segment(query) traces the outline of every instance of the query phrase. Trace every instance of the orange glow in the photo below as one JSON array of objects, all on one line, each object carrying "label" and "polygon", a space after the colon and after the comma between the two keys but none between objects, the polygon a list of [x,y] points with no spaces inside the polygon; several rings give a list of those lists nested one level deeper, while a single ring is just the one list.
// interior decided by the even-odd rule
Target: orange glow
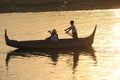
[{"label": "orange glow", "polygon": [[113,26],[113,29],[112,30],[115,37],[116,37],[120,36],[120,27],[117,25]]},{"label": "orange glow", "polygon": [[114,15],[118,17],[120,17],[120,9],[116,9],[112,10]]},{"label": "orange glow", "polygon": [[116,25],[114,26],[113,26],[112,30],[113,36],[111,46],[116,47],[120,47],[120,38],[119,40],[120,36],[119,38],[120,34],[120,26]]}]

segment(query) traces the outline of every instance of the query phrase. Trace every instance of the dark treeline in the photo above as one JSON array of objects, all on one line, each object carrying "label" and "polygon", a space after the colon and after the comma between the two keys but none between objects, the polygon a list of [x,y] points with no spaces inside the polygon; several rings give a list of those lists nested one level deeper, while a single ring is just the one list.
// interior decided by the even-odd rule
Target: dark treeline
[{"label": "dark treeline", "polygon": [[86,10],[101,9],[109,9],[120,8],[120,0],[118,3],[118,0],[0,0],[0,12],[23,12],[34,11],[32,12],[37,11],[52,11],[67,10]]},{"label": "dark treeline", "polygon": [[62,2],[77,2],[75,1],[80,2],[87,2],[85,3],[90,2],[102,2],[100,3],[109,2],[120,2],[117,0],[0,0],[0,4],[9,4],[7,3],[12,4],[10,3],[17,4],[35,4],[48,3],[52,3],[56,2],[54,3],[59,2],[57,3]]}]

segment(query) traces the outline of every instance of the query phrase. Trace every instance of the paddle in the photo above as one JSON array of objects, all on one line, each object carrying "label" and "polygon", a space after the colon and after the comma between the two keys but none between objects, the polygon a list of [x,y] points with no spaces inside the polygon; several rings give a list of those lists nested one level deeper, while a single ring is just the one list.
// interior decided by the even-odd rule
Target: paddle
[{"label": "paddle", "polygon": [[74,36],[69,32],[67,33],[65,33],[72,37]]},{"label": "paddle", "polygon": [[65,30],[64,30],[66,34],[72,37],[74,36],[69,32]]}]

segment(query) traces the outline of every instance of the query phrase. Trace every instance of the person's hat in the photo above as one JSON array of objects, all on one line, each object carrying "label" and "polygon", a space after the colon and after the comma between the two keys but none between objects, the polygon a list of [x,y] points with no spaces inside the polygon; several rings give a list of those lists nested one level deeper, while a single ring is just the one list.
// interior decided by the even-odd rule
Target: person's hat
[{"label": "person's hat", "polygon": [[57,32],[56,29],[53,29],[53,31],[51,31],[56,33]]}]

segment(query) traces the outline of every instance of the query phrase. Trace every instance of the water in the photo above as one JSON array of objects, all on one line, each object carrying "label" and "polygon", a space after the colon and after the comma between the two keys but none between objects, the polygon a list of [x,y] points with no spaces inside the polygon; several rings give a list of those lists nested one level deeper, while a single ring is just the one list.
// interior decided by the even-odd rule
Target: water
[{"label": "water", "polygon": [[[119,63],[120,59],[120,48],[119,50],[120,44],[120,9],[107,9],[105,10],[99,10],[77,11],[65,11],[51,12],[19,13],[6,13],[0,14],[0,68],[0,80],[119,80],[120,78],[119,74],[120,72],[120,67]],[[64,31],[65,28],[69,27],[69,21],[74,19],[76,27],[78,31],[78,36],[81,37],[85,37],[91,34],[96,24],[98,25],[97,29],[93,46],[93,49],[82,50],[73,52],[65,51],[55,52],[57,51],[47,51],[37,52],[39,51],[31,52],[27,52],[15,51],[15,48],[10,47],[6,46],[4,39],[4,29],[7,29],[10,39],[21,40],[33,40],[44,39],[49,36],[48,30],[57,29],[59,36],[59,38],[70,38]]]}]

